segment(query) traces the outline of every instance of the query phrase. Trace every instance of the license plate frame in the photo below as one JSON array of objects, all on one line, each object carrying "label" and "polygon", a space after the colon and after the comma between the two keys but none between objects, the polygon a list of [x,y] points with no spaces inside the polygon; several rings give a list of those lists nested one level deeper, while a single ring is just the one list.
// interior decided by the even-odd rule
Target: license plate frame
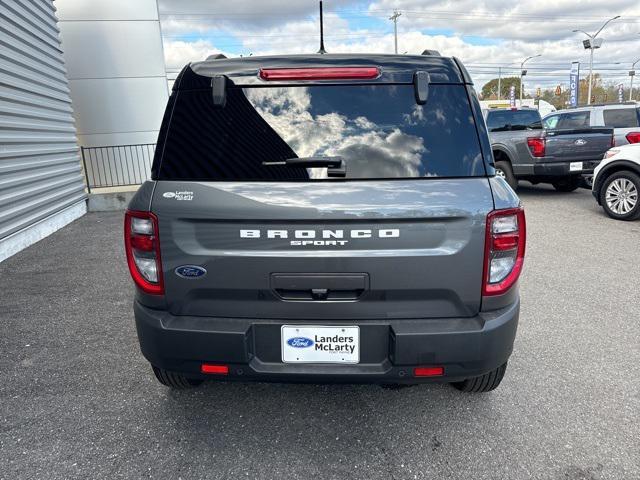
[{"label": "license plate frame", "polygon": [[[360,363],[360,327],[351,325],[347,326],[325,325],[282,325],[280,340],[282,362],[292,364],[348,364],[352,365]],[[320,350],[316,345],[321,345]],[[342,339],[345,341],[337,341]]]}]

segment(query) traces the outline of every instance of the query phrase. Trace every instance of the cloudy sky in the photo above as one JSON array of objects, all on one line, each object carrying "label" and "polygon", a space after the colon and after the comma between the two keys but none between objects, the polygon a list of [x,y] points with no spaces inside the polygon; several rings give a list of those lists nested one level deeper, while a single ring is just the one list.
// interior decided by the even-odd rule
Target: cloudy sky
[{"label": "cloudy sky", "polygon": [[[566,82],[571,61],[580,61],[583,75],[588,68],[588,51],[583,49],[581,42],[585,35],[571,32],[576,28],[594,34],[606,20],[618,14],[621,18],[610,23],[600,35],[604,40],[603,47],[595,53],[594,68],[607,82],[628,84],[630,64],[640,58],[640,0],[522,0],[518,2],[511,0],[375,0],[325,0],[325,46],[330,53],[393,52],[393,23],[388,18],[397,9],[401,14],[398,21],[399,52],[419,53],[426,48],[439,50],[443,55],[460,57],[469,69],[478,88],[489,79],[497,76],[498,66],[502,67],[503,76],[517,75],[520,63],[526,56],[542,54],[527,64],[530,76],[524,86],[532,93],[536,87],[548,88]],[[318,48],[318,2],[313,0],[159,0],[167,68],[170,73],[177,72],[184,64],[221,52],[228,56],[315,52]]]}]

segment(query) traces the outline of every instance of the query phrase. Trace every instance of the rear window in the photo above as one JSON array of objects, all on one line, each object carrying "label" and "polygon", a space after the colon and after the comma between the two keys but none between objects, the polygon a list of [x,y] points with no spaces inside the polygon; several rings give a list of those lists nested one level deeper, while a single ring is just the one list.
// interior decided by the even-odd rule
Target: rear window
[{"label": "rear window", "polygon": [[487,114],[487,126],[489,131],[493,132],[515,130],[523,130],[542,129],[540,113],[536,110],[490,110]]},{"label": "rear window", "polygon": [[632,108],[625,108],[621,109],[607,109],[603,110],[604,124],[609,127],[618,128],[630,128],[639,126],[640,109]]},{"label": "rear window", "polygon": [[228,88],[225,108],[213,107],[211,90],[187,90],[178,92],[157,177],[162,180],[244,181],[327,180],[327,168],[307,168],[272,164],[296,157],[341,157],[346,165],[346,179],[384,179],[473,176],[485,175],[479,141],[465,85],[430,85],[427,104],[417,105],[412,85],[373,85]]}]

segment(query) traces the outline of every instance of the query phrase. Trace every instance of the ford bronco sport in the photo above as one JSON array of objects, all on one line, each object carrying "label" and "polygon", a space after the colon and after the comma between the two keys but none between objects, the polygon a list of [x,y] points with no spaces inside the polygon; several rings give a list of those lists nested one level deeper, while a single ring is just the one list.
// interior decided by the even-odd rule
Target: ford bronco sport
[{"label": "ford bronco sport", "polygon": [[136,287],[134,311],[141,348],[161,384],[176,388],[195,386],[205,379],[310,382],[359,382],[388,383],[449,382],[463,391],[483,392],[496,388],[503,378],[516,333],[519,311],[518,281],[525,251],[525,216],[516,195],[503,179],[496,177],[485,123],[469,74],[458,60],[428,53],[424,55],[312,55],[209,59],[186,66],[175,81],[160,131],[150,181],[144,183],[130,203],[124,226],[128,265]]}]

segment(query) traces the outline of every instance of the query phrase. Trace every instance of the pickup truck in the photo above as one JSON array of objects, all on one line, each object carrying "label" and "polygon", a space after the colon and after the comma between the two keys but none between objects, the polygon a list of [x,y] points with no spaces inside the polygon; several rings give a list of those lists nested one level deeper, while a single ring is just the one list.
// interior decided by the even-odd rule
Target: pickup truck
[{"label": "pickup truck", "polygon": [[583,183],[584,177],[590,177],[606,151],[615,145],[613,128],[571,125],[560,129],[544,129],[538,111],[534,109],[497,109],[484,111],[495,163],[496,174],[503,177],[515,191],[519,180],[526,180],[534,184],[551,183],[557,191],[568,192],[575,190]]}]

